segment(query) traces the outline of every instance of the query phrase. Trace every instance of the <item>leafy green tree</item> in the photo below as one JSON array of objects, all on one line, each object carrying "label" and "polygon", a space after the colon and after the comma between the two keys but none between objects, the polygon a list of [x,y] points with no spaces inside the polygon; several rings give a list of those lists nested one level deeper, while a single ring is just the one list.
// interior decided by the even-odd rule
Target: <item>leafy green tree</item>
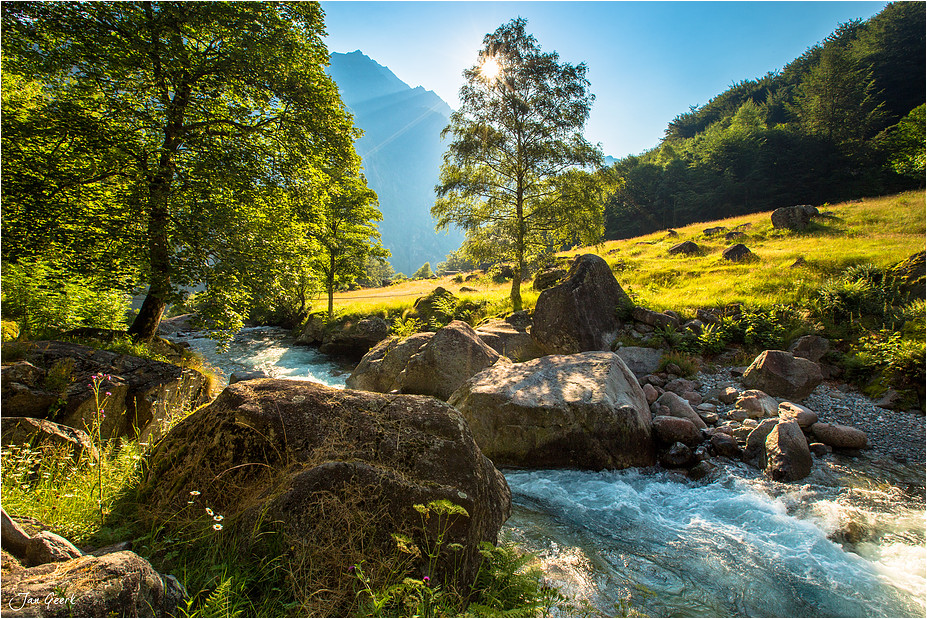
[{"label": "leafy green tree", "polygon": [[460,91],[461,106],[442,135],[454,137],[445,156],[437,192],[438,198],[432,212],[442,230],[453,224],[465,230],[470,241],[496,235],[509,241],[498,247],[518,268],[512,284],[511,299],[515,311],[522,308],[520,287],[530,253],[547,251],[574,238],[596,243],[601,235],[601,215],[591,227],[574,226],[574,222],[588,223],[597,217],[582,217],[579,213],[598,211],[598,205],[583,203],[580,198],[589,194],[587,185],[577,176],[566,174],[575,167],[601,165],[602,154],[581,136],[594,98],[589,89],[585,64],[560,63],[557,53],[543,53],[534,37],[525,31],[526,19],[514,19],[485,37],[478,64],[464,71],[466,82]]},{"label": "leafy green tree", "polygon": [[[283,261],[279,258],[300,231],[297,214],[325,186],[332,169],[354,156],[353,141],[357,137],[332,81],[323,72],[329,56],[323,41],[323,15],[318,3],[104,2],[96,3],[4,3],[2,7],[4,77],[35,81],[41,89],[29,114],[17,120],[18,130],[32,140],[17,158],[19,185],[11,198],[32,197],[13,204],[4,194],[4,216],[11,212],[17,230],[33,210],[52,222],[84,192],[91,198],[92,211],[105,214],[107,227],[101,229],[112,241],[126,234],[137,248],[135,261],[148,295],[129,332],[143,340],[154,336],[166,304],[176,299],[178,286],[204,282],[215,299],[225,298],[239,308],[268,284]],[[86,218],[76,217],[73,230],[48,225],[74,248],[85,230]],[[50,172],[52,197],[35,185]],[[4,99],[4,155],[8,148],[6,95]],[[28,162],[30,151],[42,154],[34,166]]]},{"label": "leafy green tree", "polygon": [[923,186],[925,171],[925,123],[925,104],[921,105],[915,108],[896,125],[890,128],[880,137],[889,152],[889,165],[897,174],[915,179]]},{"label": "leafy green tree", "polygon": [[327,310],[329,319],[333,318],[333,296],[336,289],[350,284],[364,276],[368,259],[386,259],[390,254],[379,242],[380,235],[375,223],[383,218],[377,207],[377,198],[375,193],[367,187],[366,180],[358,171],[359,161],[355,161],[355,166],[338,179],[326,193],[326,200],[320,209],[313,209],[307,235],[312,244],[311,268],[320,275],[328,300]]},{"label": "leafy green tree", "polygon": [[431,269],[430,262],[426,262],[412,275],[411,279],[415,280],[426,279],[430,279],[434,274]]}]

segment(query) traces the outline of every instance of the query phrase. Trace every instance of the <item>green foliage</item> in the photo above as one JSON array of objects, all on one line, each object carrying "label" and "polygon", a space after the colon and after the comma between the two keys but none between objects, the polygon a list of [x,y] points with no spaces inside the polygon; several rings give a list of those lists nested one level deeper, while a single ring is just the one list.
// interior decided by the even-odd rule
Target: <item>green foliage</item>
[{"label": "green foliage", "polygon": [[429,262],[425,262],[410,278],[414,280],[425,279],[431,279],[434,275]]},{"label": "green foliage", "polygon": [[612,169],[622,182],[613,188],[604,203],[606,239],[625,238],[695,222],[779,208],[790,204],[820,204],[923,186],[923,105],[925,14],[924,4],[895,2],[865,23],[856,21],[841,25],[833,34],[781,70],[756,79],[739,82],[700,107],[694,107],[672,120],[660,145],[647,152],[619,160]]},{"label": "green foliage", "polygon": [[123,290],[102,288],[96,281],[76,274],[65,274],[58,268],[44,261],[25,261],[19,264],[7,264],[3,266],[2,311],[5,318],[14,320],[19,324],[22,337],[33,338],[51,337],[62,332],[79,327],[88,327],[119,330],[124,329],[130,298]]},{"label": "green foliage", "polygon": [[687,354],[675,352],[669,352],[661,358],[658,370],[662,372],[669,371],[667,366],[674,365],[681,371],[681,376],[686,377],[694,376],[700,370],[700,364],[698,358]]},{"label": "green foliage", "polygon": [[[122,285],[149,283],[147,299],[130,330],[143,339],[152,339],[165,304],[176,301],[178,287],[204,283],[218,302],[233,294],[233,304],[270,297],[295,268],[305,268],[307,222],[327,222],[322,213],[345,174],[359,165],[352,141],[358,136],[330,78],[323,72],[329,56],[323,41],[323,12],[317,3],[19,3],[3,5],[3,216],[3,254],[9,262],[53,251],[78,272],[111,274]],[[232,314],[246,315],[246,308],[238,304]],[[248,289],[240,294],[228,287]]]},{"label": "green foliage", "polygon": [[6,343],[18,339],[20,335],[20,329],[17,322],[10,320],[2,320],[2,342]]},{"label": "green foliage", "polygon": [[[437,188],[438,198],[432,210],[440,229],[455,225],[467,233],[466,253],[474,258],[514,262],[516,273],[523,273],[532,255],[556,252],[568,243],[599,241],[602,228],[598,198],[603,186],[599,179],[575,168],[599,164],[602,156],[580,134],[593,104],[584,64],[560,63],[557,53],[542,53],[536,39],[525,31],[526,21],[520,18],[503,25],[485,37],[478,64],[465,71],[460,106],[442,135],[452,135]],[[521,277],[514,277],[510,296],[515,310],[522,310]]]},{"label": "green foliage", "polygon": [[877,397],[890,387],[900,390],[917,390],[923,400],[923,389],[927,376],[925,372],[925,343],[922,331],[920,339],[909,339],[900,334],[886,329],[863,336],[854,346],[852,354],[845,361],[848,379],[852,380],[868,387],[869,394]]},{"label": "green foliage", "polygon": [[533,556],[519,551],[513,544],[504,542],[495,547],[485,542],[481,544],[480,553],[483,558],[475,585],[478,597],[468,608],[468,614],[479,617],[545,617],[556,604],[564,602],[565,598],[555,589],[544,584],[544,578],[540,569],[532,565]]},{"label": "green foliage", "polygon": [[392,333],[400,338],[404,338],[420,331],[421,324],[418,319],[410,317],[406,318],[397,318],[393,321],[392,328]]}]

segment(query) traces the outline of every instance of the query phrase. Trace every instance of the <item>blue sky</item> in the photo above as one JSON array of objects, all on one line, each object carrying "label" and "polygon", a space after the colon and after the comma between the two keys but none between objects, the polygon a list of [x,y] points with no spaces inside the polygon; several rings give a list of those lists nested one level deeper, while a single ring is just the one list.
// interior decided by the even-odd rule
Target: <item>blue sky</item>
[{"label": "blue sky", "polygon": [[865,19],[879,12],[887,2],[529,2],[366,2],[342,1],[321,3],[326,14],[327,44],[331,52],[350,52],[357,49],[389,68],[407,84],[433,90],[454,108],[464,69],[474,63],[484,35],[518,15],[528,20],[528,28],[545,51],[557,51],[563,61],[588,64],[588,76],[596,101],[585,132],[588,140],[602,144],[606,154],[618,157],[641,152],[658,144],[669,121],[693,105],[701,105],[733,83],[777,70],[831,33],[838,24],[855,18]]}]

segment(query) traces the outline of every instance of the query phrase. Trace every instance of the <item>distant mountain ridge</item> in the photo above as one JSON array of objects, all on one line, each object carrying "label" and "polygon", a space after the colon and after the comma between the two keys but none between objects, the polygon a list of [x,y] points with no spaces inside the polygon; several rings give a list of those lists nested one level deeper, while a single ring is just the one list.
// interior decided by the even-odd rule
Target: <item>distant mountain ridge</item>
[{"label": "distant mountain ridge", "polygon": [[369,186],[378,194],[383,220],[380,225],[383,244],[392,251],[391,263],[395,269],[409,275],[426,261],[433,266],[461,244],[464,236],[455,230],[447,234],[435,232],[430,210],[435,200],[434,187],[437,183],[445,146],[439,135],[448,122],[453,109],[436,94],[420,86],[412,88],[388,70],[358,50],[348,54],[332,53],[328,72],[339,88],[342,99],[354,115],[355,125],[365,132],[355,146],[362,159]]}]

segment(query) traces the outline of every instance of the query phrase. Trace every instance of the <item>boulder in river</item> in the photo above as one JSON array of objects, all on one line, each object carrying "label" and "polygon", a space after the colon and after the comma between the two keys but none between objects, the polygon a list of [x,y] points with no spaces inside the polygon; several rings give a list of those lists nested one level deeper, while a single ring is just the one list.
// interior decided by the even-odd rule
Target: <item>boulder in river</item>
[{"label": "boulder in river", "polygon": [[383,340],[368,352],[361,360],[346,381],[347,388],[387,393],[399,389],[398,377],[406,366],[410,357],[417,352],[435,335],[431,332],[420,332],[401,339],[395,336]]},{"label": "boulder in river", "polygon": [[807,477],[811,472],[813,459],[807,441],[797,421],[791,420],[783,420],[776,424],[772,429],[766,439],[765,446],[764,467],[767,475],[777,481],[796,481]]},{"label": "boulder in river", "polygon": [[650,413],[642,390],[635,377],[616,354],[609,352],[587,352],[573,355],[552,355],[520,364],[496,365],[480,372],[458,389],[448,401],[463,414],[483,452],[499,466],[534,468],[558,467],[599,470],[651,465],[655,462]]},{"label": "boulder in river", "polygon": [[[432,397],[386,394],[336,389],[309,382],[266,379],[237,383],[226,388],[215,401],[193,413],[166,435],[149,456],[146,474],[138,488],[139,517],[160,523],[185,510],[192,490],[201,493],[196,500],[225,516],[225,534],[233,536],[246,552],[265,553],[261,536],[254,536],[255,527],[285,536],[282,560],[296,566],[297,587],[315,592],[346,613],[353,603],[352,585],[357,583],[346,567],[374,556],[385,559],[397,552],[394,534],[406,535],[421,549],[428,529],[428,540],[445,528],[444,549],[430,578],[451,577],[457,565],[460,586],[471,586],[480,563],[479,542],[495,542],[500,528],[511,512],[510,493],[504,477],[480,451],[465,420],[454,408]],[[434,502],[462,507],[424,522],[421,510]],[[420,575],[429,568],[428,557],[407,563],[410,573]]]}]

